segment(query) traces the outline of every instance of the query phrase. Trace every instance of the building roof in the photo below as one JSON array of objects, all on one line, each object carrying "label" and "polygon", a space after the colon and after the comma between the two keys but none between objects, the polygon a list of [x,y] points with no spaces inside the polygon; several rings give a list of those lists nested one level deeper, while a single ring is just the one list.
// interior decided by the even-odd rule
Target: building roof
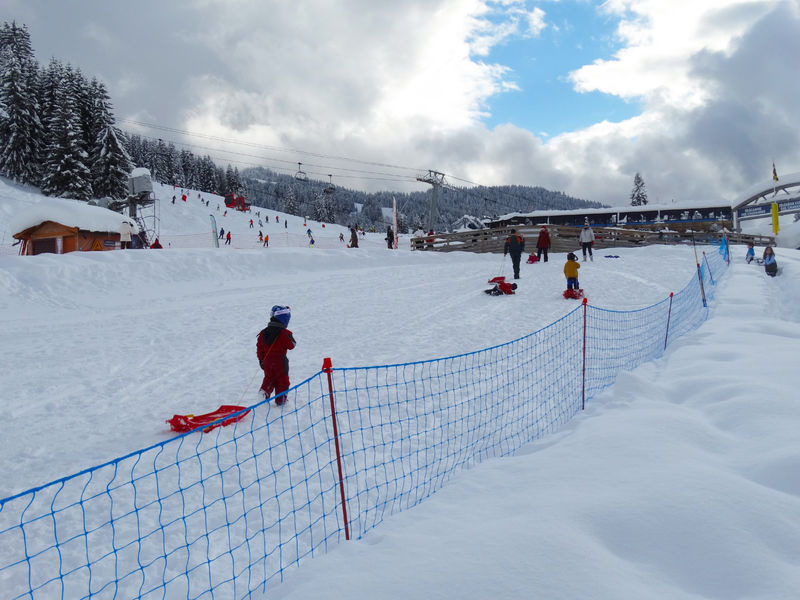
[{"label": "building roof", "polygon": [[82,201],[57,198],[47,198],[17,213],[10,221],[10,231],[18,233],[39,225],[47,221],[53,221],[69,227],[76,227],[81,230],[97,232],[118,232],[123,221],[128,220],[132,225],[132,233],[138,233],[139,229],[135,221],[120,213],[104,208],[90,205]]},{"label": "building roof", "polygon": [[725,208],[730,209],[730,204],[725,201],[700,200],[691,202],[687,201],[672,203],[649,204],[642,206],[611,206],[599,208],[558,209],[538,210],[523,213],[519,212],[510,213],[488,220],[493,222],[508,220],[516,217],[533,218],[533,219],[551,216],[558,216],[570,215],[581,216],[585,215],[617,213],[621,214],[638,213],[654,211],[695,210],[706,210],[710,208]]}]

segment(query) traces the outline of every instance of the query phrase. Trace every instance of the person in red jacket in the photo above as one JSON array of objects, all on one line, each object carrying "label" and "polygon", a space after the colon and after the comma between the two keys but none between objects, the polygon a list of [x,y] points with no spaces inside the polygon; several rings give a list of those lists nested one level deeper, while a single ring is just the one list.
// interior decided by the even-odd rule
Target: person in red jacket
[{"label": "person in red jacket", "polygon": [[538,259],[542,260],[542,255],[544,263],[548,261],[548,251],[551,245],[549,233],[546,226],[542,226],[542,227],[538,235],[537,246],[537,255]]},{"label": "person in red jacket", "polygon": [[291,314],[289,306],[274,305],[270,311],[270,320],[266,328],[259,332],[257,342],[257,356],[261,367],[264,372],[264,377],[260,389],[269,397],[273,395],[279,396],[276,400],[276,405],[282,405],[286,396],[280,395],[290,387],[288,351],[294,348],[296,344],[291,331],[287,329]]}]

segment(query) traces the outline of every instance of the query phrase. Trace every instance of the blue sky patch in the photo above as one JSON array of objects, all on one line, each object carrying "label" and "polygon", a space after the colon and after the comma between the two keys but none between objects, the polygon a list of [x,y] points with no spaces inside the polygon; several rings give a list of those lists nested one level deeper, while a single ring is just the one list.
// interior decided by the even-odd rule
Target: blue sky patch
[{"label": "blue sky patch", "polygon": [[512,123],[539,135],[553,136],[562,133],[581,129],[604,120],[618,122],[640,114],[640,103],[598,92],[578,93],[568,79],[569,73],[598,59],[610,59],[621,46],[614,34],[618,21],[598,11],[594,3],[574,2],[541,3],[540,8],[544,9],[546,26],[537,37],[516,36],[494,47],[489,55],[481,58],[486,62],[504,65],[512,70],[504,77],[521,88],[496,95],[489,99],[485,110],[491,114],[483,120],[490,127],[505,123]]}]

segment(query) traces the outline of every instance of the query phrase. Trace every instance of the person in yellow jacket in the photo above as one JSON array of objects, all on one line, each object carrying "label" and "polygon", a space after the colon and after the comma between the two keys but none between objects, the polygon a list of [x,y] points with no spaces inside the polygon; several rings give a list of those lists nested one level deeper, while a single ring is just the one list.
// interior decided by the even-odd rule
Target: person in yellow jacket
[{"label": "person in yellow jacket", "polygon": [[577,260],[577,256],[573,253],[570,252],[567,256],[567,261],[564,266],[564,273],[567,280],[567,289],[579,290],[578,272],[580,265]]}]

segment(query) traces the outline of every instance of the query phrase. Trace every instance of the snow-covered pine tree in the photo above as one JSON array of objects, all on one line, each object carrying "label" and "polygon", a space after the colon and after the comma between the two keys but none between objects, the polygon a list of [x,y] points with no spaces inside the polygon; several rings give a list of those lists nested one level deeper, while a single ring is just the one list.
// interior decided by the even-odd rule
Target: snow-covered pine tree
[{"label": "snow-covered pine tree", "polygon": [[91,149],[90,158],[93,194],[97,197],[124,198],[127,194],[127,179],[133,165],[129,155],[126,151],[124,136],[114,125],[113,111],[109,97],[103,84],[95,79],[90,84],[92,91],[92,116],[89,120],[89,128],[96,137]]},{"label": "snow-covered pine tree", "polygon": [[13,21],[10,25],[5,22],[0,30],[0,174],[22,183],[39,184],[40,146],[43,134],[37,97],[37,67],[30,43],[30,36],[25,26],[19,27]]},{"label": "snow-covered pine tree", "polygon": [[398,233],[406,234],[409,233],[409,229],[407,220],[406,216],[402,213],[398,213],[398,222],[397,220]]},{"label": "snow-covered pine tree", "polygon": [[126,133],[124,137],[125,141],[125,148],[129,156],[134,167],[139,167],[143,166],[142,155],[141,137],[137,134]]},{"label": "snow-covered pine tree", "polygon": [[212,192],[216,194],[223,195],[229,191],[226,176],[225,170],[222,168],[215,165],[215,178],[214,187],[209,190],[205,190]]},{"label": "snow-covered pine tree", "polygon": [[113,111],[109,95],[104,84],[95,78],[94,77],[88,85],[88,92],[84,95],[88,96],[88,106],[85,110],[87,114],[83,115],[83,126],[89,140],[89,153],[94,146],[102,129],[114,124]]},{"label": "snow-covered pine tree", "polygon": [[373,225],[382,225],[384,220],[381,208],[377,200],[370,195],[362,207],[361,214],[362,222],[364,220]]},{"label": "snow-covered pine tree", "polygon": [[87,199],[92,196],[91,183],[91,173],[86,164],[88,157],[82,146],[82,132],[74,98],[72,94],[71,70],[67,66],[62,84],[58,86],[53,114],[45,127],[51,138],[46,150],[42,176],[41,189],[44,194],[79,199]]},{"label": "snow-covered pine tree", "polygon": [[145,167],[150,171],[152,179],[161,183],[167,183],[166,147],[163,140],[159,139],[156,143],[151,140],[146,140],[147,142],[144,147],[144,153]]},{"label": "snow-covered pine tree", "polygon": [[188,150],[184,149],[180,151],[180,161],[183,174],[183,181],[179,184],[183,187],[196,189],[198,180],[196,161],[194,155]]},{"label": "snow-covered pine tree", "polygon": [[51,136],[47,128],[56,110],[59,87],[64,77],[64,64],[52,57],[46,68],[40,69],[39,74],[38,96],[40,109],[40,119],[42,123],[44,131],[44,135],[43,140],[48,141]]},{"label": "snow-covered pine tree", "polygon": [[325,199],[323,194],[317,194],[313,199],[312,203],[311,218],[316,221],[322,222],[326,221],[325,215],[325,211],[324,202]]},{"label": "snow-covered pine tree", "polygon": [[82,148],[90,157],[99,131],[105,125],[94,121],[95,113],[95,106],[94,95],[95,91],[90,82],[82,72],[80,68],[75,68],[69,67],[72,71],[72,76],[70,80],[73,96],[82,134]]},{"label": "snow-covered pine tree", "polygon": [[200,184],[199,189],[208,192],[215,192],[217,185],[217,167],[209,155],[205,155],[200,161],[199,175],[200,177]]},{"label": "snow-covered pine tree", "polygon": [[238,167],[233,168],[229,163],[225,173],[226,186],[229,191],[240,196],[244,191],[244,186],[242,182]]},{"label": "snow-covered pine tree", "polygon": [[175,186],[182,186],[185,179],[180,154],[175,146],[171,141],[167,145],[166,163],[169,173],[168,184]]},{"label": "snow-covered pine tree", "polygon": [[327,194],[323,197],[322,212],[322,221],[329,223],[336,223],[336,202],[331,194]]},{"label": "snow-covered pine tree", "polygon": [[124,147],[124,143],[119,137],[123,135],[114,125],[109,125],[99,132],[92,159],[92,189],[96,197],[106,197],[118,199],[124,198],[127,194],[127,185],[128,177],[132,169],[132,163]]},{"label": "snow-covered pine tree", "polygon": [[640,174],[637,172],[634,178],[634,183],[630,197],[632,206],[643,206],[648,203],[646,190],[644,181]]},{"label": "snow-covered pine tree", "polygon": [[238,167],[234,167],[233,172],[233,176],[229,183],[231,187],[232,191],[238,194],[242,194],[245,190]]},{"label": "snow-covered pine tree", "polygon": [[229,192],[231,193],[238,194],[238,191],[235,187],[233,180],[233,170],[232,165],[228,164],[224,174],[223,180],[220,182],[221,186],[218,191],[223,195]]},{"label": "snow-covered pine tree", "polygon": [[294,215],[298,215],[298,208],[296,199],[293,190],[290,188],[287,192],[284,199],[284,212]]}]

